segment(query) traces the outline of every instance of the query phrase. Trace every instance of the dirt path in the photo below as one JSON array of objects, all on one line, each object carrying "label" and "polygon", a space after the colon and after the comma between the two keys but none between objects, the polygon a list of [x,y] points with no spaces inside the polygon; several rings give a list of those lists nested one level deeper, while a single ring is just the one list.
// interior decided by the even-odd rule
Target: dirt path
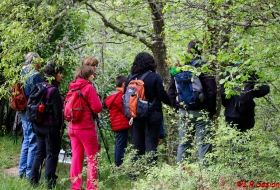
[{"label": "dirt path", "polygon": [[15,167],[7,169],[4,170],[4,172],[10,175],[14,176],[18,176],[18,166],[15,166]]}]

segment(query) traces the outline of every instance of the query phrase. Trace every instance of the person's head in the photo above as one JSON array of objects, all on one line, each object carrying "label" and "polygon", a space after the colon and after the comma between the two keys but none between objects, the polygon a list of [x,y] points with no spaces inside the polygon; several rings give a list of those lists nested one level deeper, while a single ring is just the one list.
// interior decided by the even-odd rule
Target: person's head
[{"label": "person's head", "polygon": [[27,65],[34,64],[35,69],[38,70],[41,68],[41,63],[38,61],[35,60],[40,58],[40,57],[38,53],[36,52],[30,52],[28,53],[27,53],[25,57],[25,61],[24,65],[27,66]]},{"label": "person's head", "polygon": [[142,52],[142,53],[137,54],[134,60],[133,64],[131,68],[131,72],[132,74],[137,73],[143,73],[150,70],[150,71],[155,72],[156,68],[156,64],[155,60],[153,56],[146,52]]},{"label": "person's head", "polygon": [[58,65],[54,62],[52,62],[50,63],[44,67],[44,73],[48,76],[53,76],[55,77],[55,81],[59,82],[61,81],[63,76],[62,73],[64,69],[65,68],[61,65]]},{"label": "person's head", "polygon": [[190,41],[188,45],[188,47],[187,52],[196,56],[201,56],[202,52],[202,42],[200,41]]},{"label": "person's head", "polygon": [[124,83],[126,82],[127,76],[123,75],[120,75],[116,77],[116,87],[124,87]]},{"label": "person's head", "polygon": [[94,72],[92,67],[87,65],[82,65],[84,66],[80,66],[75,73],[74,76],[75,79],[82,78],[91,82],[92,83],[94,79]]},{"label": "person's head", "polygon": [[82,65],[87,65],[92,67],[94,72],[96,72],[98,66],[98,62],[99,63],[97,59],[93,57],[88,57],[84,58],[84,60],[82,61]]}]

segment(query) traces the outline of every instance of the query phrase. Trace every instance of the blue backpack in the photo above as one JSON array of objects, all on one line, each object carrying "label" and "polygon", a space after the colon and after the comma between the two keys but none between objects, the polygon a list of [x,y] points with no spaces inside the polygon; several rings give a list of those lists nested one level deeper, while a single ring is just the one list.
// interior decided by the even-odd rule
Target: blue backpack
[{"label": "blue backpack", "polygon": [[[196,76],[192,76],[192,73],[189,71],[182,71],[174,76],[177,93],[177,101],[182,102],[183,102],[183,106],[189,110],[193,110],[200,109],[202,106],[203,102],[205,98],[204,97],[203,88],[199,78]],[[198,64],[199,61],[203,61],[199,59],[194,61],[190,64],[194,67]]]}]

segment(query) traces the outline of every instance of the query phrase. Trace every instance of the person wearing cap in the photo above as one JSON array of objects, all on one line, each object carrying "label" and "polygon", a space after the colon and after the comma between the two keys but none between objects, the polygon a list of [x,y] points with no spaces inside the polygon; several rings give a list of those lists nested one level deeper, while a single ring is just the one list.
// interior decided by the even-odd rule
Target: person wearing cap
[{"label": "person wearing cap", "polygon": [[[35,135],[33,132],[32,127],[33,129],[33,124],[26,119],[26,110],[24,110],[20,112],[22,124],[23,132],[23,141],[21,146],[21,150],[18,170],[20,178],[26,177],[28,179],[30,178],[30,174],[34,157],[36,153],[37,149],[37,144]],[[27,77],[26,81],[24,83],[24,92],[28,100],[32,86],[38,83],[43,82],[43,78],[39,71],[41,64],[42,63],[38,62],[39,54],[35,52],[29,52],[25,57],[25,62],[22,69],[21,75],[23,75]]]}]

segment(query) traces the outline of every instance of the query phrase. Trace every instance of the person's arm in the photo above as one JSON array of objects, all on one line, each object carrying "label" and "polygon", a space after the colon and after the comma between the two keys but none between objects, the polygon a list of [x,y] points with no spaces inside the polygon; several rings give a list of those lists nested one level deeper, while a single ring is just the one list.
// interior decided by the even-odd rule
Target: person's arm
[{"label": "person's arm", "polygon": [[270,92],[270,87],[267,85],[263,85],[256,88],[258,88],[257,90],[253,90],[253,96],[256,98],[264,97],[266,95]]},{"label": "person's arm", "polygon": [[63,117],[62,113],[63,107],[63,101],[60,94],[58,89],[56,88],[54,88],[54,91],[53,89],[50,96],[52,107],[53,105],[53,111],[55,120],[58,122],[58,126],[61,127],[63,123]]},{"label": "person's arm", "polygon": [[120,93],[116,94],[116,96],[117,96],[113,103],[117,106],[118,110],[122,113],[124,113],[124,110],[122,102],[122,95],[124,94]]},{"label": "person's arm", "polygon": [[259,77],[255,72],[253,75],[252,73],[249,79],[249,82],[252,84],[253,92],[252,91],[254,98],[258,98],[263,97],[269,93],[270,92],[270,88],[267,84],[263,84],[259,86],[256,86],[256,84],[259,84]]},{"label": "person's arm", "polygon": [[162,102],[168,105],[171,105],[171,102],[167,93],[165,89],[164,90],[163,82],[162,78],[158,75],[157,74],[156,82],[157,96],[160,100]]},{"label": "person's arm", "polygon": [[171,106],[176,107],[176,96],[177,98],[176,88],[174,76],[171,76],[171,81],[170,79],[168,94],[171,104]]},{"label": "person's arm", "polygon": [[208,110],[212,116],[213,115],[216,113],[216,96],[217,90],[215,78],[213,76],[209,76],[206,74],[202,73],[199,77],[200,80],[202,84],[204,93],[205,93],[206,103]]},{"label": "person's arm", "polygon": [[102,108],[102,104],[93,86],[91,85],[87,85],[87,87],[85,87],[88,92],[87,93],[86,99],[90,106],[92,111],[94,112],[92,113],[99,114],[97,113],[101,112]]}]

